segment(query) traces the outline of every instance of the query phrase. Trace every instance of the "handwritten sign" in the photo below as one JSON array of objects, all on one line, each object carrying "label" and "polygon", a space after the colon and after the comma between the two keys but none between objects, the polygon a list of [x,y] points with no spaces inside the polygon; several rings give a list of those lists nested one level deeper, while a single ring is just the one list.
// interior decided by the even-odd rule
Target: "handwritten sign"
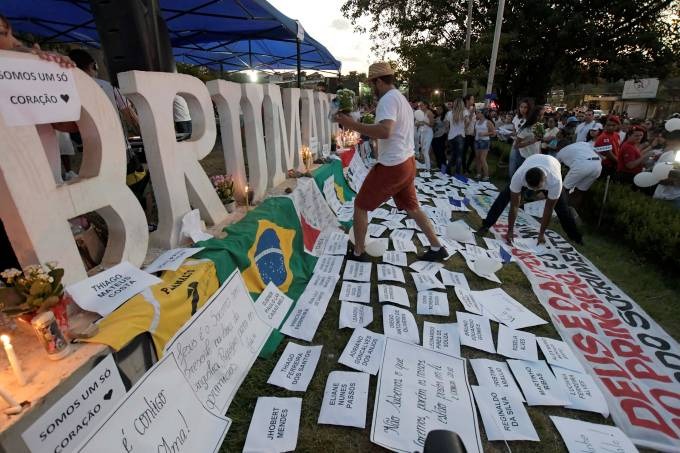
[{"label": "handwritten sign", "polygon": [[75,85],[73,71],[58,66],[57,64],[45,61],[22,58],[15,58],[4,54],[0,60],[0,111],[3,116],[5,124],[9,126],[22,126],[73,121],[79,120],[80,116],[81,104],[78,92]]},{"label": "handwritten sign", "polygon": [[168,353],[146,373],[102,422],[90,438],[78,448],[79,452],[101,453],[116,450],[124,453],[158,451],[164,452],[175,451],[186,451],[217,452],[231,423],[230,419],[210,413],[194,396],[193,390],[182,374],[173,353]]},{"label": "handwritten sign", "polygon": [[522,401],[515,394],[504,391],[500,389],[481,386],[473,386],[472,388],[485,429],[488,441],[503,440],[515,440],[536,441],[540,440]]},{"label": "handwritten sign", "polygon": [[461,344],[495,354],[495,350],[488,318],[472,314],[461,312],[456,312],[457,321]]},{"label": "handwritten sign", "polygon": [[384,334],[375,333],[363,328],[356,328],[341,355],[339,362],[353,369],[375,375],[378,371],[380,366],[383,354],[385,339]]},{"label": "handwritten sign", "polygon": [[382,306],[383,324],[384,336],[418,344],[420,343],[420,339],[417,325],[414,316],[410,311],[397,307],[389,305]]},{"label": "handwritten sign", "polygon": [[432,350],[454,357],[461,357],[460,348],[460,342],[456,323],[450,323],[440,324],[424,321],[423,326],[423,347],[427,349]]},{"label": "handwritten sign", "polygon": [[260,351],[272,331],[272,327],[258,317],[254,304],[239,272],[235,270],[216,292],[196,314],[166,345],[165,353],[172,352],[176,358],[181,372],[200,402],[210,411],[219,415],[224,414],[237,390],[247,374]]},{"label": "handwritten sign", "polygon": [[452,357],[411,344],[387,338],[381,371],[379,375],[370,438],[372,442],[394,451],[403,452],[422,452],[427,434],[433,430],[442,429],[456,432],[460,437],[468,453],[479,453],[483,452],[476,420],[475,407],[467,378],[465,360]]},{"label": "handwritten sign", "polygon": [[637,449],[628,437],[618,427],[591,423],[567,418],[554,416],[550,416],[565,443],[569,453],[580,453],[584,452],[601,453],[638,453]]},{"label": "handwritten sign", "polygon": [[278,329],[293,303],[293,300],[280,291],[276,285],[270,281],[255,303],[255,310],[260,318],[273,328]]},{"label": "handwritten sign", "polygon": [[417,314],[422,315],[426,315],[449,316],[449,308],[447,296],[446,292],[428,291],[422,291],[417,293]]},{"label": "handwritten sign", "polygon": [[535,335],[531,333],[512,329],[499,323],[497,353],[506,357],[523,360],[532,361],[537,361],[538,357],[536,341]]},{"label": "handwritten sign", "polygon": [[108,315],[126,301],[146,288],[161,282],[161,279],[139,269],[125,261],[111,268],[84,280],[67,287],[66,290],[78,305],[85,310],[96,312],[103,316]]},{"label": "handwritten sign", "polygon": [[244,453],[277,452],[284,452],[296,450],[299,427],[302,399],[298,398],[259,397],[257,401],[243,450]]},{"label": "handwritten sign", "polygon": [[548,363],[552,365],[583,373],[585,372],[582,366],[570,348],[565,342],[545,337],[537,337],[536,340]]},{"label": "handwritten sign", "polygon": [[521,388],[526,400],[529,405],[544,405],[563,406],[569,404],[567,396],[563,393],[556,380],[545,361],[530,362],[519,360],[507,360],[508,364]]},{"label": "handwritten sign", "polygon": [[335,189],[334,176],[330,175],[324,182],[323,189],[323,194],[329,206],[336,215],[342,205],[339,200],[336,193]]},{"label": "handwritten sign", "polygon": [[370,374],[361,372],[333,371],[328,375],[318,422],[320,424],[327,424],[365,428]]},{"label": "handwritten sign", "polygon": [[50,408],[41,415],[27,430],[22,433],[22,438],[32,453],[57,451],[61,453],[69,453],[75,451],[79,444],[88,438],[101,420],[113,409],[124,396],[126,391],[119,373],[112,356],[110,354],[96,366],[75,386]]},{"label": "handwritten sign", "polygon": [[379,302],[388,302],[393,303],[407,307],[411,306],[410,305],[408,294],[405,288],[393,285],[388,285],[378,284],[378,290]]},{"label": "handwritten sign", "polygon": [[478,385],[491,389],[498,389],[512,395],[520,401],[525,401],[506,363],[487,359],[471,359],[470,363],[477,379]]},{"label": "handwritten sign", "polygon": [[289,342],[286,347],[270,376],[267,383],[281,387],[291,391],[306,391],[316,368],[320,357],[322,346],[304,346]]},{"label": "handwritten sign", "polygon": [[553,372],[562,391],[568,398],[570,402],[566,407],[571,409],[595,412],[600,413],[605,418],[609,416],[609,408],[603,394],[589,375],[557,367],[552,367]]},{"label": "handwritten sign", "polygon": [[378,277],[378,281],[395,281],[405,283],[405,280],[403,272],[401,268],[397,266],[388,264],[378,264],[377,267]]},{"label": "handwritten sign", "polygon": [[194,255],[204,249],[203,247],[197,247],[195,248],[179,248],[168,250],[162,254],[148,266],[143,270],[149,273],[154,273],[166,270],[177,271],[182,264],[184,260]]},{"label": "handwritten sign", "polygon": [[345,301],[341,301],[341,305],[339,319],[339,327],[340,329],[348,327],[350,328],[365,327],[373,321],[373,307],[358,303],[354,303]]}]

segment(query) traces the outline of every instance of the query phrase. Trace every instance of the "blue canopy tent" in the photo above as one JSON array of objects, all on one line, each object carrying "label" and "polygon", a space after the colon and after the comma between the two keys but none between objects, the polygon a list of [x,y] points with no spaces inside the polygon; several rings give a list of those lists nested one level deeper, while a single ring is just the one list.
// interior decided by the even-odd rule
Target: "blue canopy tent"
[{"label": "blue canopy tent", "polygon": [[[116,25],[115,14],[127,4],[137,8],[143,3],[145,8],[158,7],[161,26],[166,28],[175,61],[208,67],[214,70],[231,71],[250,69],[300,69],[340,71],[340,64],[326,48],[304,32],[298,22],[285,16],[264,0],[140,0],[107,2],[94,0],[3,0],[0,11],[7,16],[16,31],[36,36],[37,42],[77,43],[99,48],[106,39],[114,40],[108,35],[118,33],[115,39],[124,40],[125,36]],[[158,25],[145,23],[138,27],[146,35],[152,35]],[[123,23],[146,20],[133,15],[119,18]],[[164,50],[151,48],[150,54]],[[143,53],[147,48],[133,50]],[[129,46],[124,51],[130,52]]]}]

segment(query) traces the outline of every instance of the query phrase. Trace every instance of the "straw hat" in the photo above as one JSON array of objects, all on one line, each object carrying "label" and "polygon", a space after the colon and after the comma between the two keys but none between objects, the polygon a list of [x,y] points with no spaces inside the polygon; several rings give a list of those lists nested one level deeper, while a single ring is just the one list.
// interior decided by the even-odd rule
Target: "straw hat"
[{"label": "straw hat", "polygon": [[388,75],[393,75],[394,71],[388,62],[377,62],[370,65],[367,78],[369,80]]}]

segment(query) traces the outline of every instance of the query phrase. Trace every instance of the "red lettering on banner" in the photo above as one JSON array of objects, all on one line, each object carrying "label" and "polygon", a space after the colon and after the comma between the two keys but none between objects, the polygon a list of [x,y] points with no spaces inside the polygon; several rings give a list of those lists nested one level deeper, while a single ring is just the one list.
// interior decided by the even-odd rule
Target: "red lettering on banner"
[{"label": "red lettering on banner", "polygon": [[639,386],[632,382],[627,380],[615,380],[605,377],[600,380],[609,390],[614,397],[623,397],[632,398],[649,401],[648,397],[643,393]]},{"label": "red lettering on banner", "polygon": [[[600,352],[605,354],[606,356],[610,357],[614,356],[612,354],[605,345],[594,337],[589,335],[584,335],[580,333],[576,333],[572,338],[572,340],[576,346],[578,348],[587,354],[594,355]],[[598,345],[601,346],[601,351],[598,350]]]},{"label": "red lettering on banner", "polygon": [[639,359],[630,359],[625,362],[626,367],[634,377],[641,379],[650,379],[658,381],[668,383],[672,380],[667,376],[660,375],[655,372],[651,367]]},{"label": "red lettering on banner", "polygon": [[547,273],[541,270],[542,265],[543,263],[530,252],[527,252],[519,249],[513,248],[511,253],[524,264],[535,276],[549,280],[553,280],[556,278],[551,274]]},{"label": "red lettering on banner", "polygon": [[[678,402],[680,402],[680,394],[664,389],[655,388],[650,390],[651,395],[667,410],[675,415],[680,416],[680,407],[676,406],[672,406],[666,403],[662,398],[667,397],[673,398]],[[678,419],[674,419],[673,421],[677,426],[678,422]]]},{"label": "red lettering on banner", "polygon": [[539,288],[543,290],[552,292],[568,300],[570,297],[569,293],[565,292],[562,285],[558,282],[550,281],[539,284]]},{"label": "red lettering on banner", "polygon": [[585,330],[594,334],[597,334],[597,331],[594,326],[590,319],[578,316],[562,314],[557,317],[566,328],[581,329]]},{"label": "red lettering on banner", "polygon": [[599,319],[609,319],[613,317],[613,312],[609,308],[604,305],[600,303],[594,304],[590,304],[582,303],[580,306],[581,308],[594,316]]},{"label": "red lettering on banner", "polygon": [[592,366],[592,369],[600,376],[607,376],[625,378],[630,378],[630,376],[624,367],[611,357],[611,352],[607,351],[605,352],[610,355],[609,357],[586,356],[586,357],[590,362],[595,363],[602,365],[610,365],[614,368],[610,368],[598,367]]},{"label": "red lettering on banner", "polygon": [[643,354],[643,349],[638,345],[634,343],[624,340],[618,339],[612,339],[611,345],[614,350],[616,354],[622,357],[638,357],[650,363],[651,359]]},{"label": "red lettering on banner", "polygon": [[548,304],[552,307],[558,310],[565,311],[581,311],[579,307],[570,301],[556,297],[549,297]]},{"label": "red lettering on banner", "polygon": [[[658,431],[660,431],[673,438],[678,438],[678,436],[664,421],[660,414],[649,404],[639,400],[629,399],[625,399],[620,402],[620,406],[627,415],[630,422],[634,425]],[[645,414],[645,410],[648,415],[653,417],[653,419],[643,418]]]}]

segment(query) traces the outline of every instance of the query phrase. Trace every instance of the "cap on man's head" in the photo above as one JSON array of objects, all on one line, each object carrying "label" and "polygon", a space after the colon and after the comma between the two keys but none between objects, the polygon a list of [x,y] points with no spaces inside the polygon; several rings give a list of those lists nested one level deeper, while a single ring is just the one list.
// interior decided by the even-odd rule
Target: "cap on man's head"
[{"label": "cap on man's head", "polygon": [[621,123],[619,116],[615,115],[611,115],[607,116],[607,122],[612,122],[618,125],[622,124]]},{"label": "cap on man's head", "polygon": [[575,122],[579,122],[579,120],[574,116],[572,116],[568,118],[567,123]]},{"label": "cap on man's head", "polygon": [[603,125],[601,123],[597,122],[591,128],[591,130],[601,130],[603,129]]},{"label": "cap on man's head", "polygon": [[391,66],[388,62],[377,62],[370,65],[369,67],[367,79],[370,80],[389,75],[394,75],[394,71]]}]

